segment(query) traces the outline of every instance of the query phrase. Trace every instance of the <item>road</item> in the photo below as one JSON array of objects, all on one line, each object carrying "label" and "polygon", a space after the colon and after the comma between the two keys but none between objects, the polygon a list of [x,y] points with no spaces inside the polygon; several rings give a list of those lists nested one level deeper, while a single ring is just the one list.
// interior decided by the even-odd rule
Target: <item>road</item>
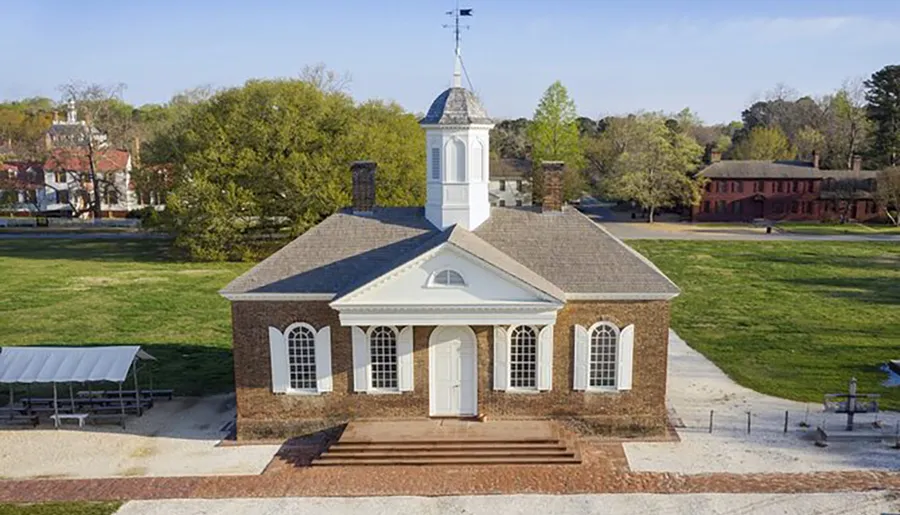
[{"label": "road", "polygon": [[684,223],[658,223],[650,224],[640,221],[620,221],[609,208],[601,206],[581,207],[584,213],[615,236],[623,240],[642,239],[703,240],[762,241],[805,241],[854,242],[900,242],[900,235],[879,234],[867,235],[846,234],[842,235],[822,235],[798,234],[774,232],[768,235],[763,228],[750,227],[740,228],[716,227],[712,225],[696,225]]},{"label": "road", "polygon": [[664,513],[669,515],[742,514],[768,513],[812,515],[817,514],[874,514],[896,511],[900,505],[894,496],[889,492],[843,493],[826,494],[692,494],[672,495],[650,494],[551,495],[517,495],[434,497],[304,498],[201,500],[137,501],[126,503],[116,515],[196,515],[226,512],[231,515],[287,515],[324,514],[345,515],[356,514],[379,515],[441,515],[445,514],[488,515],[551,514],[555,515]]}]

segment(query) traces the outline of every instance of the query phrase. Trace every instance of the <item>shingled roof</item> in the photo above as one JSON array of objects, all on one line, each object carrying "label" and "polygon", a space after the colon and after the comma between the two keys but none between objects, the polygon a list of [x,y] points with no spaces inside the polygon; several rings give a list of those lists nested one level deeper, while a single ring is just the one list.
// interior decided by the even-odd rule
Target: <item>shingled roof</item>
[{"label": "shingled roof", "polygon": [[272,294],[345,294],[403,263],[445,242],[449,242],[554,297],[596,296],[613,299],[640,298],[669,298],[679,293],[678,288],[651,263],[576,210],[568,208],[556,213],[541,213],[537,208],[510,208],[494,207],[487,221],[472,232],[454,226],[441,232],[426,220],[423,208],[376,208],[372,214],[358,215],[348,211],[336,213],[227,285],[221,292],[225,296],[249,293]]},{"label": "shingled roof", "polygon": [[862,179],[874,178],[878,172],[865,170],[858,172],[851,170],[824,170],[813,167],[811,163],[803,161],[772,161],[750,160],[723,160],[712,164],[699,172],[698,175],[713,179],[721,178],[728,179],[822,179],[830,178],[839,179],[857,178]]},{"label": "shingled roof", "polygon": [[432,103],[425,117],[419,121],[421,125],[458,125],[481,124],[492,124],[491,120],[475,95],[467,89],[459,87],[452,87],[441,93]]}]

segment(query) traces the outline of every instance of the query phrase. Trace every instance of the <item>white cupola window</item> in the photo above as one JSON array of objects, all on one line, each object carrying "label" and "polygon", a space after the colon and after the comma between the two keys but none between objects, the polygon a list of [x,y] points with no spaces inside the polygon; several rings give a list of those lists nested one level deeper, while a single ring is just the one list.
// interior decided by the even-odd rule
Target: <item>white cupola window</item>
[{"label": "white cupola window", "polygon": [[466,164],[467,156],[465,143],[461,140],[457,139],[452,142],[453,154],[453,169],[454,173],[453,180],[458,183],[466,183]]},{"label": "white cupola window", "polygon": [[457,270],[446,269],[433,273],[429,282],[429,286],[436,287],[460,287],[467,286],[463,277]]}]

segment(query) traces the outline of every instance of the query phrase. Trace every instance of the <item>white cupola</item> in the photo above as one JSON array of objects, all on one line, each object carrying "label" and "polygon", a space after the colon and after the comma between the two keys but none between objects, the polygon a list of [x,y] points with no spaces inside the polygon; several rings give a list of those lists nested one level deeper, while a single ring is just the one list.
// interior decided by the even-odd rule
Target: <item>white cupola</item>
[{"label": "white cupola", "polygon": [[493,124],[474,94],[461,86],[461,60],[457,47],[452,86],[439,95],[432,103],[426,115],[420,122],[426,133],[427,185],[426,218],[434,225],[442,230],[457,224],[466,229],[474,230],[490,216],[489,189],[489,134]]}]

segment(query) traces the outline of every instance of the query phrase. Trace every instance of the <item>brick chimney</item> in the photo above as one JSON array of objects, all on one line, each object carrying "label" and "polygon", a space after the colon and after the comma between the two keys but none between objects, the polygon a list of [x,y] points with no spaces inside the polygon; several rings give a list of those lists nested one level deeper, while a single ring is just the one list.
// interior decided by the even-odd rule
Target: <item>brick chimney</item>
[{"label": "brick chimney", "polygon": [[862,168],[862,156],[858,155],[854,155],[852,158],[852,171],[857,173],[861,172]]},{"label": "brick chimney", "polygon": [[544,161],[541,163],[542,171],[542,185],[543,189],[542,212],[558,212],[562,210],[562,205],[563,201],[562,190],[563,175],[565,170],[565,164],[561,161]]},{"label": "brick chimney", "polygon": [[353,213],[371,213],[375,204],[375,179],[377,163],[373,161],[356,161],[351,164],[353,208]]},{"label": "brick chimney", "polygon": [[721,161],[722,155],[721,151],[711,150],[709,154],[709,159],[708,157],[709,164],[713,164],[717,162]]},{"label": "brick chimney", "polygon": [[820,155],[818,151],[813,149],[812,154],[812,166],[815,170],[820,168]]}]

